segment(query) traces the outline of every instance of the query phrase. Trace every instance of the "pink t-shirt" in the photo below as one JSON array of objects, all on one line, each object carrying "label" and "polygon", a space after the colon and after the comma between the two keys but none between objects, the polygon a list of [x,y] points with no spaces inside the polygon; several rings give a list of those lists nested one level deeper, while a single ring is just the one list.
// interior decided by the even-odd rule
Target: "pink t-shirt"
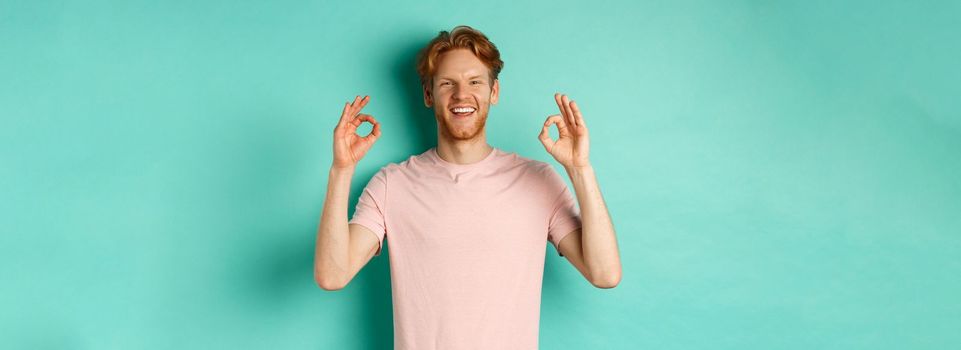
[{"label": "pink t-shirt", "polygon": [[470,164],[449,163],[438,156],[435,147],[399,163],[391,163],[381,168],[372,178],[362,193],[350,223],[363,225],[375,233],[381,242],[375,255],[380,255],[384,237],[388,238],[393,304],[395,349],[438,350],[479,349],[537,349],[538,343],[540,300],[547,241],[556,247],[564,236],[582,225],[574,197],[559,174],[547,163],[504,152],[496,148],[483,160]]}]

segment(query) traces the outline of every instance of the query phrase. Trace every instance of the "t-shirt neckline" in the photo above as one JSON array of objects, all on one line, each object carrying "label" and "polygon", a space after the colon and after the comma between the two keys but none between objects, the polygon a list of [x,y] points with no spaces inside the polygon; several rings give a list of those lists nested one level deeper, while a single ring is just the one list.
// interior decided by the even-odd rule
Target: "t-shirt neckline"
[{"label": "t-shirt neckline", "polygon": [[471,169],[482,165],[488,163],[492,159],[493,159],[498,151],[497,147],[492,147],[492,149],[487,156],[481,160],[473,163],[467,164],[462,164],[452,163],[445,160],[441,158],[437,152],[437,147],[433,147],[429,152],[429,154],[434,160],[436,164],[440,166],[448,169],[457,170],[462,170]]}]

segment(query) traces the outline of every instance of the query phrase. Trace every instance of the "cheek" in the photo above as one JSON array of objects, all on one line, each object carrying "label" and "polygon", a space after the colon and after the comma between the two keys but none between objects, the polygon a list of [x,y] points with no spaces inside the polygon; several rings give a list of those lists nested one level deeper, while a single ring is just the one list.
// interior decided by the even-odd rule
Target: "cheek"
[{"label": "cheek", "polygon": [[492,91],[489,89],[484,89],[480,91],[479,91],[475,94],[476,98],[480,101],[484,101],[486,102],[491,100],[493,96],[492,95]]},{"label": "cheek", "polygon": [[451,95],[449,91],[445,91],[441,90],[440,91],[436,91],[434,95],[435,100],[440,101],[448,101],[446,100],[450,98],[450,94]]}]

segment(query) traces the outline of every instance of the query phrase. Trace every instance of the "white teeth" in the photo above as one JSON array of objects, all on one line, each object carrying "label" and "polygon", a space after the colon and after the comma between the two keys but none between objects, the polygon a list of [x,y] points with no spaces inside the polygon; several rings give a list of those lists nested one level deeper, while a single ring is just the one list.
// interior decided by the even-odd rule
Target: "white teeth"
[{"label": "white teeth", "polygon": [[458,108],[453,108],[453,112],[458,113],[470,113],[475,111],[476,110],[472,107],[462,107]]}]

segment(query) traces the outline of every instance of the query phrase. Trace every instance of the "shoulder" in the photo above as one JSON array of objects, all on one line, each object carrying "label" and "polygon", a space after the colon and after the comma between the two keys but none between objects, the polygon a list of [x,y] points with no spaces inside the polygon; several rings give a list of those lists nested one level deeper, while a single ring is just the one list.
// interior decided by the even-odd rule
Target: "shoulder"
[{"label": "shoulder", "polygon": [[550,163],[522,156],[514,152],[510,152],[502,151],[502,157],[505,159],[504,163],[510,167],[519,169],[525,174],[532,177],[535,177],[547,180],[558,175],[554,168]]},{"label": "shoulder", "polygon": [[567,182],[565,178],[564,170],[558,170],[553,163],[542,161],[521,156],[513,153],[519,165],[525,168],[524,174],[529,178],[529,183],[532,183],[534,187],[543,188],[545,192],[554,193],[568,188]]},{"label": "shoulder", "polygon": [[389,178],[392,176],[396,177],[399,175],[415,175],[424,171],[431,163],[430,159],[426,152],[419,154],[412,154],[403,159],[393,162],[389,162],[379,168],[375,175],[380,177]]}]

